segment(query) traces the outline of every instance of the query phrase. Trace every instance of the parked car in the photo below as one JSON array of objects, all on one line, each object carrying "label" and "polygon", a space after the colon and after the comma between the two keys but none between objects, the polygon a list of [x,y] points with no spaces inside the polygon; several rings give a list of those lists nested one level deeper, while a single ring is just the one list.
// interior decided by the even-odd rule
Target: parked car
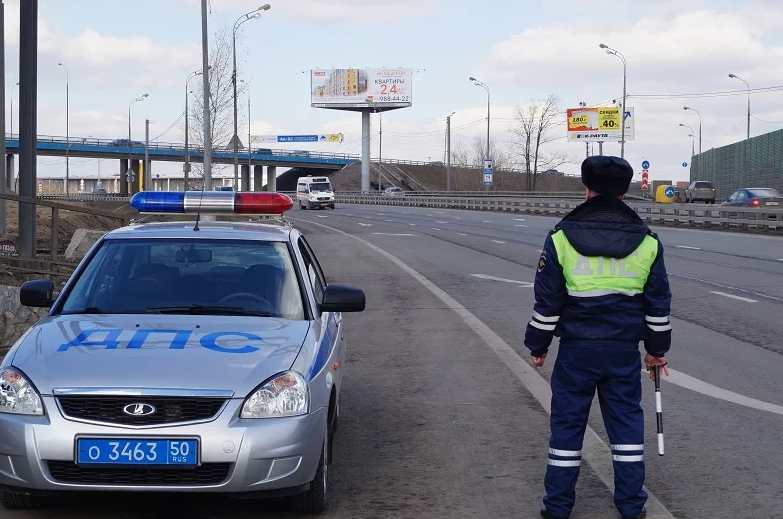
[{"label": "parked car", "polygon": [[691,183],[685,192],[685,202],[690,203],[698,201],[702,201],[706,203],[715,204],[715,188],[712,182],[704,181],[696,181]]}]

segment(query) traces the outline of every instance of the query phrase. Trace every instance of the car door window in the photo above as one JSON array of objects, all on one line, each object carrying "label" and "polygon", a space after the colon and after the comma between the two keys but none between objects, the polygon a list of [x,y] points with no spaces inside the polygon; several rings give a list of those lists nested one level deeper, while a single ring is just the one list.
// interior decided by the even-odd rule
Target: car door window
[{"label": "car door window", "polygon": [[312,250],[304,237],[299,237],[299,248],[303,258],[306,267],[308,280],[311,285],[317,302],[321,302],[326,285],[326,280],[322,270]]},{"label": "car door window", "polygon": [[739,202],[743,202],[745,201],[747,197],[745,191],[740,191],[737,196],[737,201]]}]

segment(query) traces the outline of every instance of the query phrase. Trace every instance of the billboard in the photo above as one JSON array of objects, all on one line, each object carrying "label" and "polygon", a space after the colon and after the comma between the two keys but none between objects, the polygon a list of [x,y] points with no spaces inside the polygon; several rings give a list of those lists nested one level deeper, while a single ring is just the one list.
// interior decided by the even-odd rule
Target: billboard
[{"label": "billboard", "polygon": [[311,70],[311,106],[318,108],[363,109],[376,107],[383,108],[403,108],[412,106],[412,69],[387,69],[345,69]]},{"label": "billboard", "polygon": [[[567,110],[567,137],[569,142],[621,142],[622,128],[620,124],[621,107],[610,106],[609,107],[577,108]],[[625,141],[635,141],[635,127],[634,108],[626,107],[625,118]]]},{"label": "billboard", "polygon": [[289,135],[258,135],[252,136],[252,143],[289,143],[310,142],[333,143],[343,143],[343,133],[337,133],[335,134]]}]

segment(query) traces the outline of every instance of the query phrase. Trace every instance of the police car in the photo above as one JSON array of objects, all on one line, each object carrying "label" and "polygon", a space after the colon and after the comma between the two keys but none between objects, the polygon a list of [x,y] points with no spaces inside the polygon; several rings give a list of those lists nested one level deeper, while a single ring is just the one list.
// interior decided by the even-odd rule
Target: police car
[{"label": "police car", "polygon": [[[313,512],[325,509],[334,430],[337,426],[346,343],[343,330],[343,313],[364,311],[366,294],[359,288],[328,283],[316,257],[304,236],[280,218],[294,203],[282,193],[206,192],[140,192],[130,202],[141,213],[200,214],[192,221],[137,224],[109,232],[89,252],[59,294],[49,279],[25,282],[20,293],[22,305],[50,308],[48,316],[30,328],[14,345],[0,366],[0,502],[7,508],[30,508],[59,491],[211,492],[244,497],[289,497],[295,510]],[[268,223],[198,221],[207,214],[279,215]]]}]

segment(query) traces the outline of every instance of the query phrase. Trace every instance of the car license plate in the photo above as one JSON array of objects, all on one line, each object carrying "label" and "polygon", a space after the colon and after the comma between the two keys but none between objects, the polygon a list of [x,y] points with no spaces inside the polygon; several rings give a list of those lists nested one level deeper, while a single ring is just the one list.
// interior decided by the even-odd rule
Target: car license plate
[{"label": "car license plate", "polygon": [[775,205],[775,206],[780,204],[777,202],[767,202],[766,205],[771,205],[769,206]]},{"label": "car license plate", "polygon": [[161,465],[196,466],[198,462],[198,440],[132,439],[104,439],[80,438],[77,442],[77,463],[87,465]]}]

